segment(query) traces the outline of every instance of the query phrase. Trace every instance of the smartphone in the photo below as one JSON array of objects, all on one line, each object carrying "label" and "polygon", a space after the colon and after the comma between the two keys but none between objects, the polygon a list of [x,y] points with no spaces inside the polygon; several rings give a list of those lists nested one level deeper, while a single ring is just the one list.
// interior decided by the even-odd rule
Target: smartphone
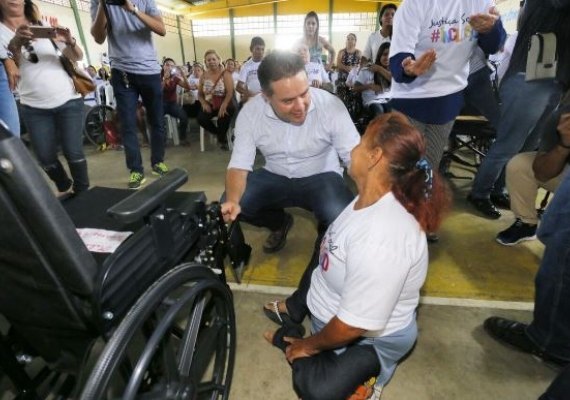
[{"label": "smartphone", "polygon": [[35,40],[36,39],[43,38],[52,39],[56,37],[56,28],[52,27],[40,26],[30,26],[29,28],[33,35]]},{"label": "smartphone", "polygon": [[172,67],[170,70],[170,74],[172,75],[176,75],[178,73],[178,69],[176,67]]}]

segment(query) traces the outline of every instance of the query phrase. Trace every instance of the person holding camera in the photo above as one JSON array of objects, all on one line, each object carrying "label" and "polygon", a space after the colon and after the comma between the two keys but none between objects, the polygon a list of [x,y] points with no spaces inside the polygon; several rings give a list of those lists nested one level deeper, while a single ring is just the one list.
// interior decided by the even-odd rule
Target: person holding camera
[{"label": "person holding camera", "polygon": [[111,69],[111,81],[116,99],[118,116],[121,120],[121,132],[126,158],[126,164],[130,172],[128,187],[137,190],[145,181],[144,170],[138,141],[136,120],[138,99],[141,95],[151,128],[151,165],[153,174],[161,176],[169,171],[164,162],[165,146],[163,116],[163,100],[160,69],[152,39],[152,33],[165,37],[166,31],[162,18],[154,0],[91,0],[91,14],[92,20],[91,33],[97,43],[101,44],[108,38],[109,54]]},{"label": "person holding camera", "polygon": [[[62,55],[72,62],[77,62],[83,58],[83,52],[68,28],[57,25],[55,19],[51,21],[53,26],[43,26],[39,8],[30,0],[19,0],[10,2],[0,1],[0,47],[5,47],[19,68],[19,75],[11,71],[12,85],[17,81],[20,98],[22,118],[28,130],[31,145],[41,167],[52,181],[61,195],[76,194],[89,188],[88,166],[83,149],[83,137],[82,133],[83,119],[83,100],[78,92],[60,60]],[[57,157],[60,146],[67,163],[70,175]]]},{"label": "person holding camera", "polygon": [[190,90],[190,86],[186,78],[183,74],[181,68],[176,66],[174,60],[170,58],[165,58],[162,69],[163,103],[164,115],[170,115],[179,120],[179,126],[178,126],[180,142],[185,145],[189,144],[186,138],[186,133],[188,125],[188,116],[177,100],[177,88],[179,87]]}]

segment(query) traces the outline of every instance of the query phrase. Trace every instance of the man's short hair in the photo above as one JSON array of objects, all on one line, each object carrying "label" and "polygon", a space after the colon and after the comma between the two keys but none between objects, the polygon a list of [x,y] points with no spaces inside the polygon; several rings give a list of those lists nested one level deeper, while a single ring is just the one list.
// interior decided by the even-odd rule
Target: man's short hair
[{"label": "man's short hair", "polygon": [[265,94],[269,96],[273,94],[271,86],[271,83],[282,79],[292,77],[296,75],[301,71],[305,71],[305,64],[299,55],[288,51],[274,51],[265,57],[259,66],[258,71],[258,78],[262,89]]},{"label": "man's short hair", "polygon": [[251,51],[253,51],[254,47],[257,46],[261,46],[265,47],[265,43],[263,39],[264,38],[258,37],[260,36],[256,36],[251,39],[250,50]]},{"label": "man's short hair", "polygon": [[379,22],[382,27],[382,18],[386,10],[391,9],[392,9],[395,11],[397,11],[397,7],[395,4],[392,3],[386,4],[381,8],[379,15]]}]

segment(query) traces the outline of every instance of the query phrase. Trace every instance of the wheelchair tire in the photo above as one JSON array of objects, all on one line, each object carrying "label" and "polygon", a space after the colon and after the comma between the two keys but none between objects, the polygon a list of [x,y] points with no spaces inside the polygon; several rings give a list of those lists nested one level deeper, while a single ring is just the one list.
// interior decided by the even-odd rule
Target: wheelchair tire
[{"label": "wheelchair tire", "polygon": [[90,143],[96,146],[100,146],[106,143],[105,132],[103,124],[106,121],[112,121],[114,110],[109,106],[103,106],[99,105],[92,108],[86,115],[84,125],[84,135]]},{"label": "wheelchair tire", "polygon": [[[80,399],[90,400],[110,398],[133,399],[228,399],[235,361],[236,331],[232,294],[227,285],[210,269],[195,263],[188,263],[176,267],[160,278],[143,294],[118,326],[100,356],[83,389]],[[117,380],[115,376],[124,378],[125,384],[118,389],[111,387]],[[142,332],[144,337],[142,341],[136,336]]]}]

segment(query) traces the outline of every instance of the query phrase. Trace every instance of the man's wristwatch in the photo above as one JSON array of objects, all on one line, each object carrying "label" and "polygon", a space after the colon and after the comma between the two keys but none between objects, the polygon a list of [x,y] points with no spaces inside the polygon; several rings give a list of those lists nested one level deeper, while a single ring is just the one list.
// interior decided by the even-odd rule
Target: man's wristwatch
[{"label": "man's wristwatch", "polygon": [[138,14],[139,10],[137,6],[135,5],[134,6],[133,4],[134,8],[132,11],[131,9],[131,13],[136,16]]}]

